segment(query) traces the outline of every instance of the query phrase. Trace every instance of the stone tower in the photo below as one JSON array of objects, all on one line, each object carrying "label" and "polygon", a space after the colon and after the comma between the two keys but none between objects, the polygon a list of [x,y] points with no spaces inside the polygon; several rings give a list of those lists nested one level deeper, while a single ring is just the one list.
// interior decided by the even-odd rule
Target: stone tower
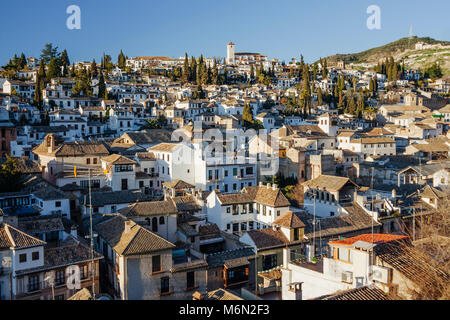
[{"label": "stone tower", "polygon": [[234,65],[235,63],[235,44],[232,42],[230,42],[227,46],[227,56],[226,63],[230,65]]}]

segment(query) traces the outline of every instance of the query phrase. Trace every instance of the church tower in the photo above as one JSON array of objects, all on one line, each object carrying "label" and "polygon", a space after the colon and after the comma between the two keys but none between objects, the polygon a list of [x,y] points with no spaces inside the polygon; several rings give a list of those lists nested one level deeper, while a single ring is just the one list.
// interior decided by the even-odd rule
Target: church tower
[{"label": "church tower", "polygon": [[235,63],[235,44],[232,42],[230,42],[227,46],[227,56],[226,63],[230,65],[234,65]]}]

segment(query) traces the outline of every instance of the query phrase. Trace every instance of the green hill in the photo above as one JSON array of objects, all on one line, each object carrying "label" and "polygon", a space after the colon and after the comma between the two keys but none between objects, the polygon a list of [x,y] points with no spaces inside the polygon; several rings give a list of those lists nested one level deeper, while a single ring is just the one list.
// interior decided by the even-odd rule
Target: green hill
[{"label": "green hill", "polygon": [[433,39],[429,37],[418,37],[416,36],[410,39],[408,38],[403,38],[385,45],[367,50],[359,53],[343,54],[338,54],[331,56],[327,57],[328,65],[332,65],[336,63],[341,59],[347,63],[376,63],[380,60],[392,55],[398,55],[407,50],[414,50],[416,43],[422,42],[426,44],[440,44],[444,46],[450,45],[450,41],[441,41]]}]

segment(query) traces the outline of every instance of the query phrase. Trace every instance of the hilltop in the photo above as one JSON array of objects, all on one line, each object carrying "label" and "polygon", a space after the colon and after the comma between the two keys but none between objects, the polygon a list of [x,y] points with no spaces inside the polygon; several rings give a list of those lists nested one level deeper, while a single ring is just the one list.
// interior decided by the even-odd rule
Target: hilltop
[{"label": "hilltop", "polygon": [[[403,38],[385,45],[367,50],[358,53],[342,54],[337,54],[327,57],[327,61],[329,66],[335,65],[340,60],[344,61],[349,65],[356,69],[369,69],[380,61],[388,57],[393,56],[396,61],[404,60],[406,65],[410,68],[416,69],[425,68],[430,66],[437,61],[441,63],[441,67],[445,75],[450,75],[450,41],[442,41],[433,39],[429,37],[416,37],[410,38]],[[416,43],[421,43],[434,46],[431,48],[416,50]]]}]

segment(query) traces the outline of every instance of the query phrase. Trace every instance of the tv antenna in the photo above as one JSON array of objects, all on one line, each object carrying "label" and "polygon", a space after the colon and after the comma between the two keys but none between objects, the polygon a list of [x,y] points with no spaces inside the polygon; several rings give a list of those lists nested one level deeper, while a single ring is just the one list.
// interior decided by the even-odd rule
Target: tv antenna
[{"label": "tv antenna", "polygon": [[410,48],[411,40],[412,40],[414,36],[413,31],[413,26],[411,23],[409,31],[408,44],[408,49]]}]

